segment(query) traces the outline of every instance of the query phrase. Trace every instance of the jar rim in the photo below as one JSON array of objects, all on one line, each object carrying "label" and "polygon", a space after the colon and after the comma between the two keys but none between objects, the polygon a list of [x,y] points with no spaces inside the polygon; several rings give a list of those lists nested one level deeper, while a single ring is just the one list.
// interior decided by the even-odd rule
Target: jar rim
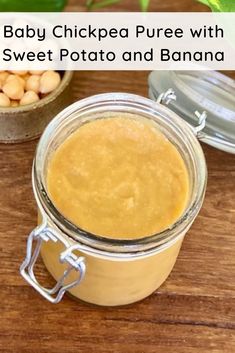
[{"label": "jar rim", "polygon": [[[58,114],[48,125],[42,135],[37,148],[32,170],[33,188],[36,200],[40,210],[47,218],[51,222],[61,231],[74,241],[85,245],[96,250],[97,252],[127,256],[148,252],[149,253],[167,247],[185,233],[192,223],[201,208],[205,193],[207,178],[207,170],[204,155],[200,145],[190,126],[182,119],[172,111],[166,107],[147,98],[132,94],[126,93],[105,93],[86,98],[72,104]],[[191,151],[197,165],[197,171],[200,176],[200,180],[198,180],[197,190],[191,203],[185,210],[179,219],[170,227],[158,233],[145,237],[134,239],[114,239],[105,237],[88,232],[75,225],[63,216],[54,205],[47,192],[47,188],[43,179],[43,166],[45,162],[45,157],[49,141],[55,136],[55,132],[62,123],[70,118],[74,115],[78,118],[79,112],[93,108],[99,105],[103,107],[111,105],[118,107],[132,107],[144,109],[151,120],[151,115],[163,119],[167,119],[166,124],[175,124],[179,130],[185,134],[185,138],[191,145]]]}]

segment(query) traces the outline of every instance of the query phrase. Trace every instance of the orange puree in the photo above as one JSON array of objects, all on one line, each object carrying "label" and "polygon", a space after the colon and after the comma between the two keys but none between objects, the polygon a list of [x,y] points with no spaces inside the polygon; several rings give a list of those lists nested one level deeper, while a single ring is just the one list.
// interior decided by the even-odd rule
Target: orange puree
[{"label": "orange puree", "polygon": [[182,214],[186,206],[188,198],[189,183],[187,170],[184,162],[176,147],[160,132],[155,124],[143,117],[118,115],[113,117],[94,120],[83,125],[63,142],[54,153],[49,163],[47,181],[49,194],[54,204],[63,215],[77,226],[89,232],[111,238],[140,238],[162,231],[172,225]]}]

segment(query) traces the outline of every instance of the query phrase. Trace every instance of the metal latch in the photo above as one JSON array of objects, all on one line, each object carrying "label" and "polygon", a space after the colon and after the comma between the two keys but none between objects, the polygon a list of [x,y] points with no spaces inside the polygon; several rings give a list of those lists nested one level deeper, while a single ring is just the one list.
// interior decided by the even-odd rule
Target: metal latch
[{"label": "metal latch", "polygon": [[[200,133],[199,132],[203,130],[206,124],[207,113],[208,112],[204,111],[201,113],[197,111],[194,112],[194,113],[198,120],[198,125],[196,126],[192,126],[191,124],[187,123],[190,127],[196,136]],[[177,99],[177,97],[174,90],[171,88],[169,88],[166,92],[162,92],[158,97],[156,101],[156,102],[160,104],[164,104],[168,105],[171,101],[176,101]]]},{"label": "metal latch", "polygon": [[[52,303],[58,303],[62,298],[66,290],[68,290],[76,286],[81,282],[84,277],[86,269],[84,257],[80,257],[72,252],[79,249],[79,245],[74,245],[70,246],[64,241],[62,236],[54,230],[44,225],[42,225],[31,232],[28,238],[27,243],[26,256],[20,268],[20,272],[26,281],[31,285],[45,298]],[[34,273],[34,266],[36,262],[40,252],[41,247],[43,242],[49,242],[47,241],[57,242],[61,242],[65,246],[65,250],[60,254],[59,261],[62,263],[66,263],[68,266],[53,288],[49,289],[44,287],[38,283]],[[65,285],[65,279],[67,278],[71,271],[75,271],[77,274],[77,278],[73,281]],[[36,245],[33,251],[33,245],[36,240]]]}]

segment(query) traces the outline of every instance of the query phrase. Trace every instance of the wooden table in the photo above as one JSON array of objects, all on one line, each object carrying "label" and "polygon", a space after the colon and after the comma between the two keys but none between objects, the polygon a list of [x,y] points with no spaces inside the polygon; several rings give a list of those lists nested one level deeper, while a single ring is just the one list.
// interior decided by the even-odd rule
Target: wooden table
[{"label": "wooden table", "polygon": [[[173,271],[168,279],[153,295],[141,302],[130,306],[118,308],[108,308],[96,307],[75,301],[66,296],[59,305],[50,304],[40,297],[19,275],[19,267],[25,254],[26,237],[36,224],[36,206],[31,187],[31,166],[37,141],[15,145],[0,145],[0,235],[1,239],[0,276],[0,297],[1,309],[0,332],[0,352],[9,353],[109,353],[230,353],[235,352],[235,164],[235,156],[214,149],[203,145],[208,166],[209,176],[206,198],[203,208],[185,240],[179,258]],[[77,72],[74,87],[74,94],[77,99],[97,93],[115,91],[124,91],[147,95],[147,72]],[[152,0],[151,11],[194,11],[206,9],[192,0]],[[110,10],[139,10],[134,0],[128,0]],[[42,264],[39,264],[40,279],[46,281],[50,278]],[[67,10],[83,10],[82,6],[77,5],[78,0],[72,0]]]}]

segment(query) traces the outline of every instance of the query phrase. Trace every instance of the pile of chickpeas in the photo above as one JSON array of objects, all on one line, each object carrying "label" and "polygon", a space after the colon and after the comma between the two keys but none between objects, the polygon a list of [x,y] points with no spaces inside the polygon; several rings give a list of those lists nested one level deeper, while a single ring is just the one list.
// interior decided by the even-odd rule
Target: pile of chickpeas
[{"label": "pile of chickpeas", "polygon": [[23,106],[29,104],[34,103],[38,101],[54,90],[60,85],[61,77],[59,73],[55,71],[0,71],[0,107],[12,107]]}]

